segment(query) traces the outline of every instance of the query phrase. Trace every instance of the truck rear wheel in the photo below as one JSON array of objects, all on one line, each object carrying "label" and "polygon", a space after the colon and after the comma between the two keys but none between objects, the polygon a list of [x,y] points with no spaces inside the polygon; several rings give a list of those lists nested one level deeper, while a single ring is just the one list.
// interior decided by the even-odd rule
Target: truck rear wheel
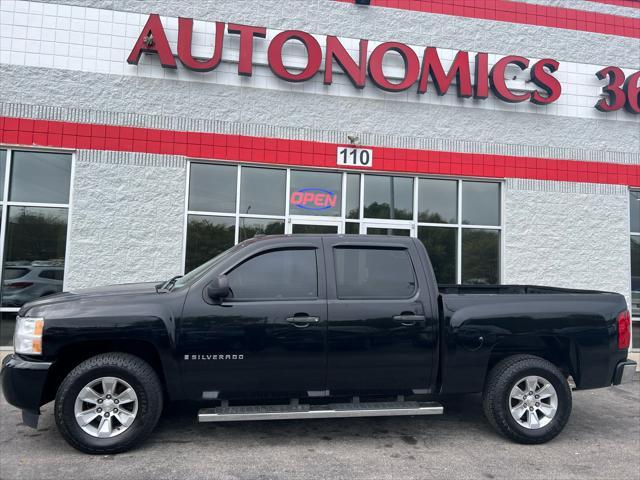
[{"label": "truck rear wheel", "polygon": [[544,443],[556,437],[562,430],[568,421],[572,407],[571,391],[566,379],[559,369],[550,362],[539,357],[528,355],[517,355],[502,360],[490,371],[485,387],[483,401],[485,415],[493,427],[508,438],[523,444],[535,444]]},{"label": "truck rear wheel", "polygon": [[55,420],[61,434],[70,445],[83,452],[94,454],[110,454],[123,452],[132,448],[147,438],[157,423],[162,410],[163,396],[161,385],[156,373],[150,365],[138,357],[123,353],[108,353],[95,356],[81,363],[68,374],[57,391],[55,406]]}]

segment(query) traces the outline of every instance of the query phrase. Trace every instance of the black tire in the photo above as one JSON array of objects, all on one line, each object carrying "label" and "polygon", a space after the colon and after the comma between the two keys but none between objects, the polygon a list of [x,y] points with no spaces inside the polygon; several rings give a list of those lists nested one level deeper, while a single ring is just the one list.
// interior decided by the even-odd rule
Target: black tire
[{"label": "black tire", "polygon": [[[570,416],[572,408],[572,401],[571,390],[565,377],[556,366],[544,359],[530,355],[517,355],[506,358],[495,365],[488,375],[483,395],[483,404],[485,415],[491,425],[499,432],[505,436],[519,443],[526,444],[539,444],[544,443],[556,437],[564,428]],[[555,389],[558,401],[557,409],[555,414],[549,423],[541,428],[535,429],[526,428],[518,423],[511,414],[509,397],[511,390],[518,381],[524,377],[534,375],[546,379]]]},{"label": "black tire", "polygon": [[[146,362],[138,357],[123,353],[105,353],[88,359],[77,366],[68,374],[58,389],[55,402],[54,416],[60,433],[71,446],[83,452],[93,454],[111,454],[124,452],[143,442],[150,434],[156,425],[162,411],[163,401],[163,393],[160,381],[154,369]],[[74,407],[76,398],[81,390],[93,380],[106,376],[117,377],[128,383],[136,393],[138,400],[138,412],[132,424],[122,433],[110,438],[97,438],[84,431],[75,419]]]}]

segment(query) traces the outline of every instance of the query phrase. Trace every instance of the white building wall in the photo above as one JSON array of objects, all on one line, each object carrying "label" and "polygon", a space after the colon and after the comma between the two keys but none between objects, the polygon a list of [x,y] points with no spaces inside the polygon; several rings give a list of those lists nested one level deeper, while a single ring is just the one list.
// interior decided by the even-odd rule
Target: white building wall
[{"label": "white building wall", "polygon": [[72,216],[68,234],[71,240],[67,255],[67,275],[65,279],[65,289],[70,290],[108,284],[162,280],[182,273],[182,257],[186,178],[186,160],[177,157],[115,152],[82,151],[78,152],[75,169],[71,210]]},{"label": "white building wall", "polygon": [[602,185],[508,179],[505,185],[504,254],[503,283],[540,284],[560,287],[593,289],[617,292],[625,295],[630,306],[630,249],[629,226],[629,195],[627,187]]}]

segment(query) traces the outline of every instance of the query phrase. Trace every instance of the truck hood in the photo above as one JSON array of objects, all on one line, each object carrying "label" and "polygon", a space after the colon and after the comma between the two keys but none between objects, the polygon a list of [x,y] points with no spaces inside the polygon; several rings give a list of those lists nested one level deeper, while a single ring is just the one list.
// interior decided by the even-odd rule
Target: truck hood
[{"label": "truck hood", "polygon": [[49,296],[26,303],[20,313],[22,313],[29,309],[67,302],[112,296],[156,294],[156,285],[161,282],[146,282],[144,283],[136,283],[113,285],[82,289],[66,292]]}]

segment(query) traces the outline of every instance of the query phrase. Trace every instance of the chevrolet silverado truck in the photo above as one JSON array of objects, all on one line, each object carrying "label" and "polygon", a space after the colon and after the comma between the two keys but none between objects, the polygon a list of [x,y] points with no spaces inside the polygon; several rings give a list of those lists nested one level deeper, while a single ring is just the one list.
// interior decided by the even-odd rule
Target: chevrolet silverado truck
[{"label": "chevrolet silverado truck", "polygon": [[61,434],[72,446],[86,453],[120,453],[142,442],[153,430],[167,401],[192,400],[203,402],[197,418],[204,422],[283,419],[442,414],[443,408],[438,401],[444,395],[482,392],[485,416],[497,431],[517,442],[532,444],[546,442],[562,432],[573,408],[569,376],[579,390],[606,387],[633,380],[636,364],[626,359],[630,338],[630,317],[624,297],[620,294],[533,286],[445,286],[439,288],[425,248],[416,238],[337,235],[262,236],[237,245],[183,276],[161,283],[119,285],[58,294],[26,304],[18,314],[14,343],[15,352],[3,361],[2,384],[6,401],[22,410],[24,423],[36,428],[41,406],[55,399],[54,416]]}]

